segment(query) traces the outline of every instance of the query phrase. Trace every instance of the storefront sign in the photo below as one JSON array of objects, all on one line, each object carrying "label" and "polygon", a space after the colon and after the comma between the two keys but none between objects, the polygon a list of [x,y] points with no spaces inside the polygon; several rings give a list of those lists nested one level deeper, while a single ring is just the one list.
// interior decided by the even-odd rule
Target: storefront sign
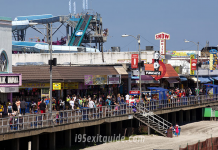
[{"label": "storefront sign", "polygon": [[22,75],[20,74],[0,74],[0,87],[14,87],[21,86],[22,84]]},{"label": "storefront sign", "polygon": [[[118,58],[117,63],[131,63],[131,59],[119,59]],[[144,61],[145,65],[147,63],[147,59],[141,59],[141,61]]]},{"label": "storefront sign", "polygon": [[166,54],[171,56],[173,58],[189,58],[191,54],[192,55],[196,54],[196,51],[166,51]]},{"label": "storefront sign", "polygon": [[197,64],[197,59],[191,59],[191,70],[196,70],[197,66],[196,68]]},{"label": "storefront sign", "polygon": [[100,85],[107,84],[107,75],[93,75],[93,85]]},{"label": "storefront sign", "polygon": [[87,85],[93,85],[93,76],[91,75],[84,75],[84,84]]},{"label": "storefront sign", "polygon": [[140,93],[140,91],[136,90],[134,91],[129,91],[129,94],[134,95],[139,95]]},{"label": "storefront sign", "polygon": [[146,70],[145,75],[161,75],[161,72],[159,71],[147,71]]},{"label": "storefront sign", "polygon": [[49,88],[50,87],[50,83],[23,83],[21,87],[22,88]]},{"label": "storefront sign", "polygon": [[3,93],[18,93],[19,92],[19,88],[17,87],[0,87],[0,92]]},{"label": "storefront sign", "polygon": [[131,57],[131,68],[133,69],[138,68],[138,54],[132,54]]},{"label": "storefront sign", "polygon": [[213,54],[210,54],[210,70],[213,70]]},{"label": "storefront sign", "polygon": [[61,83],[53,83],[53,90],[61,90]]},{"label": "storefront sign", "polygon": [[108,84],[120,84],[121,82],[121,75],[108,75]]},{"label": "storefront sign", "polygon": [[79,89],[79,83],[77,82],[70,82],[72,83],[68,83],[68,89]]}]

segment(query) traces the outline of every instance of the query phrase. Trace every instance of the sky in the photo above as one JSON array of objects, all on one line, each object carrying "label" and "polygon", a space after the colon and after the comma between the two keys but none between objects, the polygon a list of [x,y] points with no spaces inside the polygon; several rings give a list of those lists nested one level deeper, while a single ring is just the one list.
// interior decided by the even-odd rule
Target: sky
[{"label": "sky", "polygon": [[[192,41],[196,43],[199,42],[199,49],[202,49],[206,45],[206,41],[209,41],[209,46],[218,46],[218,0],[143,0],[89,0],[88,7],[96,12],[100,13],[103,20],[103,28],[108,28],[109,32],[108,41],[104,45],[104,50],[108,50],[115,46],[119,46],[122,51],[138,51],[137,41],[132,37],[121,37],[122,34],[127,34],[137,36],[139,33],[141,37],[141,50],[145,49],[145,46],[154,46],[154,50],[159,50],[160,41],[155,39],[155,34],[162,32],[170,34],[170,40],[167,40],[166,45],[166,50],[196,50],[197,46],[193,43],[185,43],[184,39]],[[62,15],[69,15],[69,0],[1,0],[0,9],[0,16],[9,17],[13,20],[17,16],[37,15],[46,14],[52,14],[53,16]],[[27,29],[27,38],[36,36],[41,38],[44,37],[32,29]],[[82,0],[71,0],[76,2],[76,12],[79,13],[82,11]],[[62,27],[61,30],[56,33],[53,38],[54,39],[60,38],[61,36],[65,36],[66,31]],[[55,27],[59,26],[55,24]]]}]

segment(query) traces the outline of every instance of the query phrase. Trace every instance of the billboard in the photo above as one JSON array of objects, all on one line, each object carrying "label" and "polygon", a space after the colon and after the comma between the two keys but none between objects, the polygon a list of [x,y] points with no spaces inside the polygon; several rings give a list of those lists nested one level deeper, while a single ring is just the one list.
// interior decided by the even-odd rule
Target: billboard
[{"label": "billboard", "polygon": [[190,75],[195,75],[195,71],[191,69],[192,67],[192,63],[191,63],[193,58],[194,59],[195,59],[195,55],[193,54],[191,54],[190,57]]},{"label": "billboard", "polygon": [[196,51],[166,51],[166,54],[171,56],[173,58],[190,58],[191,55],[195,55],[196,53]]},{"label": "billboard", "polygon": [[61,90],[61,83],[53,83],[53,90]]},{"label": "billboard", "polygon": [[108,84],[120,84],[121,82],[121,75],[108,75]]},{"label": "billboard", "polygon": [[84,84],[87,85],[93,85],[93,76],[91,75],[84,75]]},{"label": "billboard", "polygon": [[107,84],[107,75],[93,75],[93,85],[100,85]]}]

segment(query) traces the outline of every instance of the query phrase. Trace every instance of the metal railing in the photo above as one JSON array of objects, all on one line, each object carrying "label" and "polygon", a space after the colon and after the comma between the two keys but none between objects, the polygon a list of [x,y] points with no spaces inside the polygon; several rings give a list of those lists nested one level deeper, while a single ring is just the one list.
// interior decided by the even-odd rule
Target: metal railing
[{"label": "metal railing", "polygon": [[[48,127],[53,126],[70,123],[75,123],[85,121],[95,120],[105,118],[116,116],[126,115],[134,113],[133,108],[130,104],[120,104],[122,105],[108,106],[103,106],[95,108],[86,108],[74,110],[65,110],[56,112],[40,114],[32,114],[21,116],[13,116],[5,118],[0,118],[0,134],[10,132],[14,132],[22,130],[27,130],[31,129]],[[152,100],[145,103],[141,103],[136,105],[137,112],[141,113],[144,116],[148,118],[148,123],[151,121],[157,123],[160,127],[163,126],[164,128],[172,124],[152,112],[153,111],[163,109],[169,109],[178,107],[182,107],[196,105],[204,104],[218,101],[218,95],[202,95],[200,96],[195,96],[179,98],[168,100]]]},{"label": "metal railing", "polygon": [[146,121],[148,124],[153,123],[155,123],[158,129],[159,130],[163,129],[164,131],[168,129],[172,124],[166,120],[150,111],[147,108],[146,110],[145,103],[140,103],[138,104],[137,105],[137,109],[140,114],[145,117]]},{"label": "metal railing", "polygon": [[0,121],[0,134],[2,134],[10,132],[14,132],[24,130],[28,130],[38,128],[51,127],[64,124],[75,123],[79,122],[95,120],[105,118],[109,118],[109,117],[133,114],[132,106],[129,106],[129,104],[121,104],[123,105],[108,106],[104,106],[93,108],[87,108],[72,110],[65,110],[56,112],[40,114],[32,114],[21,116],[12,116],[5,118],[1,118]]},{"label": "metal railing", "polygon": [[184,97],[171,99],[161,100],[151,100],[145,103],[144,107],[148,110],[151,111],[159,110],[164,109],[168,109],[172,108],[181,107],[197,105],[205,104],[209,103],[216,102],[218,101],[218,96],[217,94],[215,95],[204,95],[196,96]]}]

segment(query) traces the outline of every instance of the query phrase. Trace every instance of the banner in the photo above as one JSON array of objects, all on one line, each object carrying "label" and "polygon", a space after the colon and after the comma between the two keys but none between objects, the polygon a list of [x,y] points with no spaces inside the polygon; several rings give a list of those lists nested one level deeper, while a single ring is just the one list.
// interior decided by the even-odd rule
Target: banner
[{"label": "banner", "polygon": [[91,75],[84,75],[84,84],[87,85],[93,85],[93,76]]},{"label": "banner", "polygon": [[107,77],[108,81],[108,84],[120,84],[121,82],[121,75],[108,75],[108,79]]},{"label": "banner", "polygon": [[93,79],[92,77],[93,81],[93,85],[100,85],[107,84],[107,75],[93,75]]},{"label": "banner", "polygon": [[53,83],[53,90],[61,90],[61,83]]},{"label": "banner", "polygon": [[138,68],[138,54],[132,54],[131,57],[131,68],[133,68],[131,69]]},{"label": "banner", "polygon": [[217,68],[217,54],[213,54],[213,70],[216,70]]},{"label": "banner", "polygon": [[197,59],[191,59],[191,70],[196,70],[197,68]]},{"label": "banner", "polygon": [[190,55],[190,75],[195,75],[195,71],[193,70],[191,70],[192,66],[192,62],[191,64],[192,60],[193,58],[194,60],[195,56],[193,53],[192,55]]},{"label": "banner", "polygon": [[210,70],[213,70],[213,54],[210,54]]}]

